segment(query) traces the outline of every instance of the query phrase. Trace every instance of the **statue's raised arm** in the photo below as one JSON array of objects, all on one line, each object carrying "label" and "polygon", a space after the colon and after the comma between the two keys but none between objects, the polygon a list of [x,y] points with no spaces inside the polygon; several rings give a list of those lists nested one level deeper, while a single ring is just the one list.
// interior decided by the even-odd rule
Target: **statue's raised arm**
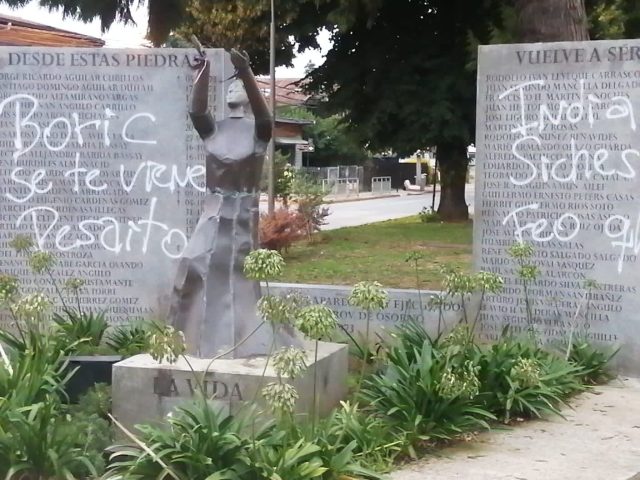
[{"label": "statue's raised arm", "polygon": [[210,63],[206,56],[199,43],[196,43],[197,53],[194,64],[191,66],[195,71],[195,75],[192,94],[190,114],[194,127],[199,134],[203,139],[208,137],[215,133],[215,122],[210,112],[208,103],[209,93]]},{"label": "statue's raised arm", "polygon": [[272,133],[272,115],[260,90],[250,67],[248,55],[233,49],[230,52],[231,61],[237,71],[237,76],[243,83],[255,120],[256,137],[262,141],[267,142],[271,139]]}]

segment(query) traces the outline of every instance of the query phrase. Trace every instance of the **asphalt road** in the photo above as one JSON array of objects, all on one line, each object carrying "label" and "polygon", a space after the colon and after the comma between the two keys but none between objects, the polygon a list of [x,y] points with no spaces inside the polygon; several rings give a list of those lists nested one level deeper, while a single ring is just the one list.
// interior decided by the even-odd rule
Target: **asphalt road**
[{"label": "asphalt road", "polygon": [[[418,195],[409,195],[403,194],[397,197],[393,197],[328,204],[331,212],[323,229],[326,230],[371,223],[414,215],[420,212],[424,206],[431,207],[432,201],[432,192]],[[467,185],[466,198],[471,215],[473,212],[474,185]],[[439,192],[437,192],[435,204],[437,209],[439,201]]]}]

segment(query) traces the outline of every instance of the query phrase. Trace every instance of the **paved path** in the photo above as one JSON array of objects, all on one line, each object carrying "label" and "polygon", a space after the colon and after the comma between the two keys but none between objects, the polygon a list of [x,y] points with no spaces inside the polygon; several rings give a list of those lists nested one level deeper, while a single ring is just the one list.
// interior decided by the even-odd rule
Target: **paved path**
[{"label": "paved path", "polygon": [[563,412],[567,420],[552,418],[547,421],[537,421],[527,422],[507,431],[494,431],[483,434],[476,440],[459,446],[443,450],[438,457],[431,457],[392,474],[391,480],[566,480],[570,479],[587,480],[629,480],[640,472],[640,379],[624,379],[582,395],[571,402],[575,410],[567,409]]},{"label": "paved path", "polygon": [[[409,193],[401,191],[392,193],[389,197],[368,199],[365,193],[361,197],[343,198],[336,199],[334,203],[327,204],[331,212],[327,219],[327,223],[321,230],[327,230],[355,226],[410,216],[418,214],[424,206],[431,208],[433,197],[432,191],[421,194]],[[467,185],[466,194],[466,200],[469,207],[469,213],[473,215],[474,207],[474,185]],[[260,205],[260,212],[267,212],[266,198],[262,198]],[[437,190],[435,204],[437,209],[439,202],[439,192]]]},{"label": "paved path", "polygon": [[[340,203],[335,203],[328,205],[332,214],[327,219],[328,223],[323,230],[354,226],[415,215],[421,211],[424,206],[431,207],[432,203],[432,193],[417,194],[407,194],[403,191],[400,196]],[[473,213],[473,201],[474,189],[473,185],[467,185],[466,198],[471,213]],[[439,192],[436,192],[436,209],[439,202]]]}]

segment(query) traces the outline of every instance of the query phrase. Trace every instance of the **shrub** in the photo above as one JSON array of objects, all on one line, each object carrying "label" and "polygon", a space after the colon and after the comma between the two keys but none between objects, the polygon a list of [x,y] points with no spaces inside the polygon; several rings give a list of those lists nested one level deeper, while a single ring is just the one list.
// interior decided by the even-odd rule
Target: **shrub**
[{"label": "shrub", "polygon": [[[398,429],[406,434],[411,445],[426,441],[448,440],[470,430],[489,427],[487,421],[495,418],[488,410],[481,407],[475,398],[479,390],[476,364],[466,356],[466,346],[439,343],[428,338],[421,345],[417,345],[417,337],[409,335],[410,342],[399,341],[386,350],[389,364],[383,372],[373,375],[365,381],[360,397],[367,402],[374,413],[384,416]],[[416,455],[411,448],[409,454]]]},{"label": "shrub", "polygon": [[441,219],[438,213],[431,208],[424,206],[418,215],[422,223],[440,223]]},{"label": "shrub", "polygon": [[107,346],[119,355],[125,356],[131,356],[147,352],[150,347],[150,341],[153,330],[153,324],[149,323],[134,323],[127,325],[122,325],[115,327],[107,333],[106,342]]},{"label": "shrub", "polygon": [[65,417],[61,417],[62,411],[61,406],[55,397],[49,396],[41,402],[21,407],[11,407],[4,417],[7,422],[0,433],[0,476],[10,480],[34,480],[44,478],[56,478],[75,479],[78,472],[86,472],[95,476],[97,472],[82,448],[77,445],[78,431]]},{"label": "shrub", "polygon": [[33,329],[26,332],[23,341],[24,350],[10,350],[9,362],[0,362],[0,477],[10,480],[28,480],[44,478],[63,478],[71,480],[89,474],[97,476],[97,472],[88,457],[86,444],[81,439],[86,429],[67,415],[66,407],[62,403],[64,385],[73,373],[66,373],[66,365],[56,340],[50,335]]},{"label": "shrub", "polygon": [[497,343],[482,350],[479,362],[480,367],[479,374],[481,386],[480,398],[485,408],[495,413],[503,422],[508,422],[515,416],[528,418],[533,417],[541,417],[548,414],[560,414],[558,406],[563,404],[568,395],[584,389],[579,377],[580,368],[551,353],[545,351],[536,345],[535,340],[531,336],[519,338],[512,336],[505,332]]},{"label": "shrub", "polygon": [[74,353],[86,352],[91,350],[100,346],[105,333],[109,327],[105,317],[106,312],[95,312],[64,308],[62,313],[53,312],[52,316],[52,320],[58,328],[61,342],[67,343],[67,349]]},{"label": "shrub", "polygon": [[574,336],[568,351],[567,359],[574,365],[580,368],[579,378],[584,383],[593,385],[603,383],[615,378],[615,374],[609,369],[609,365],[614,356],[618,353],[619,349],[608,349],[602,350],[594,345],[584,336]]},{"label": "shrub", "polygon": [[298,197],[296,201],[297,205],[297,211],[302,219],[306,235],[309,240],[313,234],[320,231],[322,226],[326,225],[326,219],[330,214],[330,209],[327,207],[322,207],[323,198],[308,197]]},{"label": "shrub", "polygon": [[377,471],[385,471],[390,469],[398,455],[402,451],[405,444],[405,436],[393,430],[392,426],[381,417],[371,415],[356,404],[348,402],[342,402],[340,407],[333,410],[331,414],[321,421],[313,438],[315,443],[321,446],[322,451],[332,452],[332,457],[336,457],[341,450],[348,449],[348,454],[342,454],[352,463],[357,462]]},{"label": "shrub", "polygon": [[300,216],[305,233],[310,240],[313,233],[320,231],[321,227],[326,224],[326,217],[330,214],[329,207],[322,207],[324,200],[324,193],[321,186],[311,178],[303,173],[298,172],[291,187],[291,192],[297,207],[297,212]]},{"label": "shrub", "polygon": [[279,252],[286,252],[294,242],[304,237],[306,231],[303,218],[297,213],[284,208],[280,208],[271,214],[262,214],[260,218],[259,235],[261,248],[265,248],[271,250],[275,250]]},{"label": "shrub", "polygon": [[131,446],[117,448],[111,456],[111,462],[104,480],[125,478],[136,479],[178,479],[201,480],[217,478],[241,479],[248,478],[251,463],[250,456],[251,441],[242,435],[243,423],[214,409],[205,399],[199,398],[196,403],[179,407],[173,415],[167,419],[170,428],[155,427],[147,425],[138,427],[141,433],[140,438],[141,443],[149,447]]},{"label": "shrub", "polygon": [[140,445],[133,447],[120,447],[113,453],[105,480],[126,478],[135,479],[223,480],[322,479],[337,479],[344,475],[354,475],[358,478],[379,479],[377,475],[368,472],[352,460],[353,445],[346,446],[315,443],[314,437],[306,438],[294,423],[278,426],[273,423],[259,425],[243,420],[256,417],[256,412],[248,410],[246,417],[240,418],[224,414],[201,397],[191,405],[179,407],[174,415],[168,418],[169,428],[158,428],[150,426],[141,426]]}]

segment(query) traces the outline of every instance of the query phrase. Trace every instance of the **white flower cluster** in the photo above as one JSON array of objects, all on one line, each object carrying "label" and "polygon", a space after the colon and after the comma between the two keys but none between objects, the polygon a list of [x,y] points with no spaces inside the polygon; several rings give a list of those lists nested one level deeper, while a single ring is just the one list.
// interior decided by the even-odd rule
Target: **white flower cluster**
[{"label": "white flower cluster", "polygon": [[247,277],[256,280],[268,280],[280,275],[284,268],[284,260],[278,251],[263,249],[253,250],[245,259],[244,264],[244,272]]},{"label": "white flower cluster", "polygon": [[33,240],[30,236],[22,234],[18,234],[10,241],[9,245],[19,253],[27,252],[31,250],[34,246]]},{"label": "white flower cluster", "polygon": [[476,287],[476,283],[474,277],[471,275],[463,273],[456,269],[448,269],[446,268],[442,271],[445,275],[443,286],[448,295],[464,295],[472,293]]},{"label": "white flower cluster", "polygon": [[279,383],[273,382],[266,385],[262,390],[262,394],[273,410],[285,414],[294,412],[295,404],[299,397],[297,392],[293,386],[285,383]]},{"label": "white flower cluster", "polygon": [[524,242],[517,242],[510,247],[507,252],[510,257],[517,260],[524,260],[528,259],[532,257],[534,252],[532,245]]},{"label": "white flower cluster", "polygon": [[276,325],[289,324],[295,313],[295,307],[287,298],[274,295],[264,295],[258,302],[258,310],[264,320],[268,322],[272,325]]},{"label": "white flower cluster", "polygon": [[334,311],[325,305],[310,305],[299,310],[296,319],[296,328],[308,338],[316,340],[327,336],[335,330],[337,326],[337,320]]},{"label": "white flower cluster", "polygon": [[304,351],[293,347],[286,347],[281,349],[273,355],[273,364],[275,369],[279,376],[292,379],[296,377],[306,369],[306,357]]},{"label": "white flower cluster", "polygon": [[15,313],[17,316],[26,320],[36,320],[50,308],[51,303],[47,296],[39,291],[25,296],[16,302],[14,309]]},{"label": "white flower cluster", "polygon": [[539,366],[535,359],[529,358],[524,358],[520,357],[512,367],[510,377],[522,387],[527,388],[537,386],[540,382],[541,371]]},{"label": "white flower cluster", "polygon": [[70,278],[66,280],[64,285],[66,289],[72,291],[76,292],[80,290],[81,288],[85,286],[86,282],[85,280],[77,278]]},{"label": "white flower cluster", "polygon": [[473,361],[467,360],[462,367],[456,369],[448,368],[443,374],[437,388],[438,393],[442,398],[449,399],[453,399],[458,397],[471,399],[478,395],[480,386],[479,380],[477,377],[477,367],[473,365]]},{"label": "white flower cluster", "polygon": [[9,275],[0,275],[0,303],[9,303],[13,301],[19,289],[19,283],[17,278]]},{"label": "white flower cluster", "polygon": [[54,255],[50,252],[40,250],[33,253],[29,256],[28,261],[29,265],[34,272],[39,274],[42,273],[47,272],[52,270],[56,263],[56,259]]},{"label": "white flower cluster", "polygon": [[177,331],[171,326],[165,326],[151,336],[149,347],[149,353],[154,360],[161,363],[166,360],[169,363],[175,363],[180,355],[184,354],[186,350],[186,343],[184,335],[182,331]]},{"label": "white flower cluster", "polygon": [[480,271],[475,276],[475,282],[478,288],[488,293],[499,293],[502,289],[504,285],[504,279],[499,275],[492,272],[488,272]]},{"label": "white flower cluster", "polygon": [[377,282],[365,282],[358,282],[353,288],[348,300],[350,304],[368,311],[381,310],[387,306],[388,302],[388,293],[383,288],[381,284]]}]

